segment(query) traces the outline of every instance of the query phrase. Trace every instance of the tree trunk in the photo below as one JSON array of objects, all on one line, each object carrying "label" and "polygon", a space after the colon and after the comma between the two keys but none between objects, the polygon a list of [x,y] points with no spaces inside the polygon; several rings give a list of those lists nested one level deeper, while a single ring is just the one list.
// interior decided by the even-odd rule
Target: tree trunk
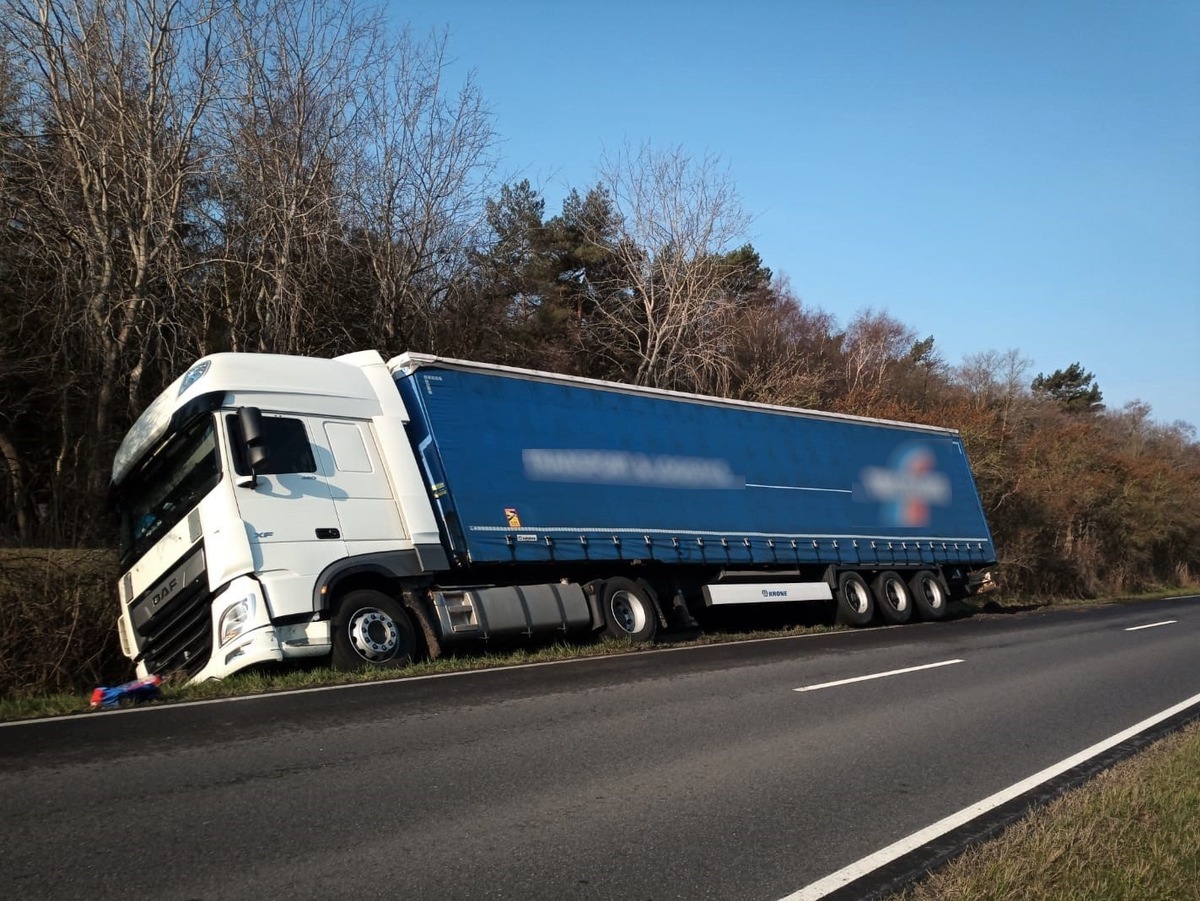
[{"label": "tree trunk", "polygon": [[25,467],[17,447],[6,432],[0,430],[0,453],[8,466],[11,501],[15,515],[18,540],[21,545],[27,545],[32,539],[32,505],[26,489]]}]

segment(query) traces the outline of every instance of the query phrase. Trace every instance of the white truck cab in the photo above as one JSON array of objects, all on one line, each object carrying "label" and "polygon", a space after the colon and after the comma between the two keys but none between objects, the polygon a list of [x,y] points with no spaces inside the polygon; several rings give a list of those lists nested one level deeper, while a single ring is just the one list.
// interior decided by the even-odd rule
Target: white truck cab
[{"label": "white truck cab", "polygon": [[[430,503],[404,432],[407,414],[380,354],[368,351],[330,360],[259,354],[217,354],[198,361],[147,408],[123,441],[113,464],[112,490],[121,525],[120,633],[123,651],[135,661],[139,674],[182,670],[193,680],[220,678],[254,663],[328,654],[331,649],[329,613],[323,591],[342,564],[360,567],[373,564],[404,573],[437,570],[447,566]],[[270,448],[269,455],[255,459],[257,443]]]}]

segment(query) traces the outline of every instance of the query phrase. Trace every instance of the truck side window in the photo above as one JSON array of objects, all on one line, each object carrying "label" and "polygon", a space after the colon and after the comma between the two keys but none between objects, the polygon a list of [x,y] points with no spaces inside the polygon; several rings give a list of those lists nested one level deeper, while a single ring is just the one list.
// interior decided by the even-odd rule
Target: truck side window
[{"label": "truck side window", "polygon": [[[263,418],[264,438],[270,449],[269,457],[259,471],[258,475],[311,472],[317,472],[316,462],[303,421],[297,419],[267,416]],[[236,472],[240,475],[250,475],[250,469],[245,457],[244,441],[237,415],[226,415],[227,428],[230,434]]]},{"label": "truck side window", "polygon": [[324,426],[325,434],[334,458],[336,468],[343,472],[358,472],[369,473],[373,471],[368,452],[358,425],[353,423],[326,422]]}]

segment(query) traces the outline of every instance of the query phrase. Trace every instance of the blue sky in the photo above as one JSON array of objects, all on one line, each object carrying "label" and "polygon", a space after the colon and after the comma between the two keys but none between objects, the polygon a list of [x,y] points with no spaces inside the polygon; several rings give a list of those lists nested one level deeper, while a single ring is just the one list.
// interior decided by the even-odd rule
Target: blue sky
[{"label": "blue sky", "polygon": [[567,190],[594,185],[603,154],[643,142],[721,158],[754,222],[747,236],[773,271],[787,276],[800,300],[847,321],[862,308],[884,310],[936,344],[952,365],[969,353],[1016,348],[1031,362],[1028,378],[1078,361],[1094,373],[1111,409],[1140,398],[1160,421],[1186,420],[1200,429],[1200,4],[1192,0],[958,0],[803,0],[551,2],[547,0],[440,0],[423,4],[393,2],[390,14],[419,32],[447,27],[455,78],[472,69],[501,136],[502,173],[539,186],[553,215]]}]

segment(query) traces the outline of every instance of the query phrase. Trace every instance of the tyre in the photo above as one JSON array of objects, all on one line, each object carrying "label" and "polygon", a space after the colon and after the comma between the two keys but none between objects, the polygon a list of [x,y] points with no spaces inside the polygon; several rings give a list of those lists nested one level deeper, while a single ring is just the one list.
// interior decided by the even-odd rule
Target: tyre
[{"label": "tyre", "polygon": [[912,618],[913,608],[912,596],[908,585],[900,575],[892,571],[881,572],[873,581],[872,588],[878,614],[885,623],[895,625],[904,624]]},{"label": "tyre", "polygon": [[949,591],[941,576],[931,571],[919,571],[908,582],[915,609],[922,619],[929,621],[942,620],[947,614],[949,598]]},{"label": "tyre", "polygon": [[835,595],[838,623],[851,626],[864,626],[869,624],[873,618],[875,605],[866,581],[856,572],[849,571],[839,574]]},{"label": "tyre", "polygon": [[340,602],[332,619],[333,645],[331,663],[335,669],[352,671],[372,667],[399,667],[411,663],[417,650],[417,636],[411,621],[399,603],[381,592],[370,590],[355,590],[347,593]]},{"label": "tyre", "polygon": [[624,577],[614,577],[601,583],[598,589],[599,605],[604,617],[604,634],[615,638],[629,640],[639,643],[649,642],[654,638],[657,628],[657,612],[649,593],[638,583]]}]

